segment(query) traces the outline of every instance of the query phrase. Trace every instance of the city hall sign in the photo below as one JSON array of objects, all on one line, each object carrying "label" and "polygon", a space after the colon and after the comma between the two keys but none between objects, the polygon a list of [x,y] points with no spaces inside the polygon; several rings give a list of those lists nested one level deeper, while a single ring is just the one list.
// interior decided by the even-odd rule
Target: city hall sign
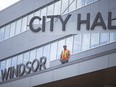
[{"label": "city hall sign", "polygon": [[[82,20],[82,18],[81,14],[77,14],[77,22],[76,20],[77,24],[77,29],[78,31],[81,30],[81,25],[84,24],[86,25],[86,30],[94,30],[96,26],[101,26],[104,30],[108,29],[111,30],[116,29],[116,24],[115,27],[113,24],[112,26],[112,21],[115,20],[116,22],[116,18],[112,18],[112,12],[108,12],[108,14],[107,19],[108,17],[107,21],[107,25],[106,26],[105,22],[103,18],[103,15],[99,12],[98,12],[95,17],[92,23],[90,22],[91,16],[91,14],[89,13],[86,14],[86,19]],[[39,32],[40,31],[45,32],[46,19],[50,19],[50,31],[52,32],[54,29],[53,30],[54,26],[54,22],[56,18],[59,19],[62,25],[62,31],[65,31],[66,29],[66,25],[72,15],[70,14],[69,14],[63,19],[61,15],[55,15],[43,16],[42,18],[38,16],[34,16],[30,21],[29,26],[31,31],[35,32]],[[36,20],[38,20],[38,24],[39,26],[39,21],[43,22],[42,23],[42,27],[34,28],[33,26],[33,22]]]}]

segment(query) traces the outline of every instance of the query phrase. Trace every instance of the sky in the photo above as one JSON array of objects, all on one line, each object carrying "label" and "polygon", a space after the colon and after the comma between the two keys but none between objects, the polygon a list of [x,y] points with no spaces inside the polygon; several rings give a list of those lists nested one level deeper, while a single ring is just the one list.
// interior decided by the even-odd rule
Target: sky
[{"label": "sky", "polygon": [[1,11],[6,8],[15,3],[20,0],[0,0],[0,11]]}]

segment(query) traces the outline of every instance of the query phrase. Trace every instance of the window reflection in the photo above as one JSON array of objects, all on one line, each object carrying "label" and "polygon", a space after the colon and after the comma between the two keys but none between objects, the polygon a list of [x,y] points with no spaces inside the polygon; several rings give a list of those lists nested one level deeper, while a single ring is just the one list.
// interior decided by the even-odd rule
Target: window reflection
[{"label": "window reflection", "polygon": [[110,42],[116,41],[116,33],[111,33],[110,36]]},{"label": "window reflection", "polygon": [[4,27],[0,29],[0,42],[4,40],[4,28],[6,27]]},{"label": "window reflection", "polygon": [[54,4],[53,4],[49,6],[48,5],[47,14],[48,15],[53,15]]},{"label": "window reflection", "polygon": [[16,35],[20,33],[21,29],[21,19],[19,19],[16,23],[16,29],[15,33]]},{"label": "window reflection", "polygon": [[[54,4],[53,4],[49,6],[48,5],[47,14],[48,15],[53,15],[54,13],[53,9],[54,11]],[[50,17],[49,19],[48,17],[46,21],[50,21]]]},{"label": "window reflection", "polygon": [[58,46],[57,59],[61,58],[60,57],[61,52],[63,49],[63,45],[65,45],[65,39],[58,41]]},{"label": "window reflection", "polygon": [[95,47],[99,45],[99,33],[95,33],[91,34],[91,47]]},{"label": "window reflection", "polygon": [[37,51],[36,58],[39,59],[40,59],[41,56],[42,58],[43,52],[43,47],[41,47],[37,49]]},{"label": "window reflection", "polygon": [[6,62],[6,68],[7,70],[10,66],[11,68],[11,59],[7,59]]},{"label": "window reflection", "polygon": [[59,1],[55,3],[54,15],[59,15],[61,10],[61,1]]},{"label": "window reflection", "polygon": [[82,45],[82,51],[88,50],[90,46],[90,34],[83,34]]},{"label": "window reflection", "polygon": [[24,53],[24,57],[23,62],[25,65],[29,60],[29,52],[25,52],[27,53]]},{"label": "window reflection", "polygon": [[1,61],[0,64],[0,83],[2,81],[1,74]]},{"label": "window reflection", "polygon": [[[43,8],[41,11],[41,18],[44,16],[46,16],[47,10],[47,8]],[[42,24],[42,21],[40,21],[40,24]]]},{"label": "window reflection", "polygon": [[49,62],[50,50],[50,45],[46,45],[45,47],[44,45],[43,57],[44,55],[47,59],[47,64],[46,62],[47,69],[49,66]]},{"label": "window reflection", "polygon": [[50,49],[50,45],[46,45],[45,47],[44,45],[43,57],[44,55],[47,59],[48,61],[49,59]]},{"label": "window reflection", "polygon": [[36,50],[32,50],[30,53],[30,61],[32,62],[36,57]]},{"label": "window reflection", "polygon": [[12,58],[12,62],[11,66],[12,66],[16,67],[17,63],[17,56],[16,56]]},{"label": "window reflection", "polygon": [[27,16],[23,18],[22,21],[21,32],[22,32],[26,31],[27,27]]},{"label": "window reflection", "polygon": [[1,62],[1,70],[4,70],[6,67],[6,60],[2,61]]},{"label": "window reflection", "polygon": [[51,44],[51,48],[50,57],[50,61],[51,61],[56,59],[57,49],[57,42],[55,42]]},{"label": "window reflection", "polygon": [[71,55],[72,53],[72,49],[73,41],[73,37],[72,36],[67,38],[66,37],[66,41],[67,49],[70,50]]},{"label": "window reflection", "polygon": [[10,36],[10,25],[7,25],[5,29],[5,35],[4,39],[8,39]]},{"label": "window reflection", "polygon": [[77,9],[83,6],[83,2],[82,4],[83,0],[77,0]]},{"label": "window reflection", "polygon": [[109,39],[109,34],[107,33],[101,33],[100,38],[100,44],[102,45],[108,43]]},{"label": "window reflection", "polygon": [[[28,21],[27,23],[28,26],[29,24],[30,21],[34,15],[34,13],[33,13],[29,15],[27,21]],[[27,28],[27,30],[29,30],[29,25]]]},{"label": "window reflection", "polygon": [[81,41],[82,39],[81,34],[77,34],[79,35],[75,35],[74,38],[73,53],[73,54],[77,53],[81,51]]},{"label": "window reflection", "polygon": [[[40,26],[39,23],[40,25],[40,20],[36,19],[35,19],[33,23],[33,25],[34,29],[38,28]],[[36,13],[33,15],[38,16],[40,17],[40,11],[36,11],[38,12],[34,12]]]},{"label": "window reflection", "polygon": [[69,6],[70,4],[69,8],[69,12],[74,11],[76,8],[76,0],[69,0]]},{"label": "window reflection", "polygon": [[18,54],[18,59],[17,63],[18,65],[22,63],[23,63],[23,54],[19,55]]},{"label": "window reflection", "polygon": [[16,22],[13,22],[11,25],[10,33],[10,37],[14,36],[15,34],[15,28]]},{"label": "window reflection", "polygon": [[62,0],[62,4],[61,8],[62,6],[61,13],[61,14],[65,14],[68,13],[68,0]]},{"label": "window reflection", "polygon": [[93,0],[85,0],[85,5],[89,4],[93,2]]}]

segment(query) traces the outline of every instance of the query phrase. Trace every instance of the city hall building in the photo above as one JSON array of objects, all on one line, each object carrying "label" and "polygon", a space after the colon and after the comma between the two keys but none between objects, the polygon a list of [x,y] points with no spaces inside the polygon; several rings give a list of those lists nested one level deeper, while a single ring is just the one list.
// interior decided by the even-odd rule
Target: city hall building
[{"label": "city hall building", "polygon": [[[20,0],[20,1],[0,12],[0,87],[116,87],[116,0]],[[67,45],[67,48],[70,52],[70,57],[68,62],[63,64],[60,62],[60,58],[62,50],[64,45]]]}]

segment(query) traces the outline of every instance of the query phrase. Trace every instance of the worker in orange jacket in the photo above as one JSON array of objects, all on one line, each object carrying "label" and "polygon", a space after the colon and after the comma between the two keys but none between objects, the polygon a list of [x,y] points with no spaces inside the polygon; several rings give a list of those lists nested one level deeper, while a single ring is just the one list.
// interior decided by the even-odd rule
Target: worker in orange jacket
[{"label": "worker in orange jacket", "polygon": [[70,52],[71,51],[67,50],[67,46],[65,45],[63,46],[64,50],[61,52],[60,59],[60,60],[62,64],[67,63],[70,57]]}]

